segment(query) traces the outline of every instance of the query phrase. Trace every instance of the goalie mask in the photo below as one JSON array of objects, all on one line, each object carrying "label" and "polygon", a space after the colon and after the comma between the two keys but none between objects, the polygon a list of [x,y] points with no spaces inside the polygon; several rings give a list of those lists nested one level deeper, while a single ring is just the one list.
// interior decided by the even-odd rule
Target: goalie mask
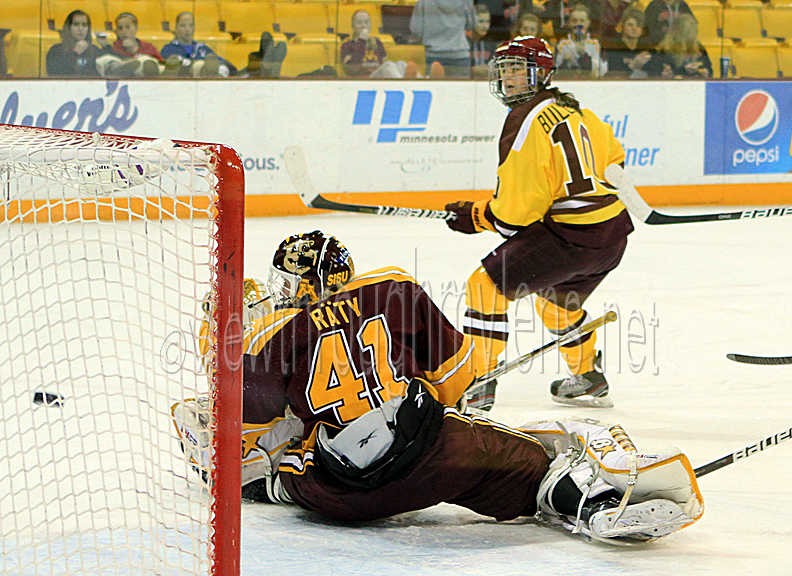
[{"label": "goalie mask", "polygon": [[350,253],[334,236],[326,235],[317,230],[312,232],[294,235],[282,241],[275,253],[270,270],[269,289],[276,301],[276,307],[303,307],[327,297],[338,290],[350,280],[354,274],[354,266]]},{"label": "goalie mask", "polygon": [[549,86],[551,77],[555,70],[552,51],[547,42],[540,38],[529,36],[523,36],[504,43],[498,47],[488,65],[491,92],[497,99],[510,108],[529,100],[540,91]]}]

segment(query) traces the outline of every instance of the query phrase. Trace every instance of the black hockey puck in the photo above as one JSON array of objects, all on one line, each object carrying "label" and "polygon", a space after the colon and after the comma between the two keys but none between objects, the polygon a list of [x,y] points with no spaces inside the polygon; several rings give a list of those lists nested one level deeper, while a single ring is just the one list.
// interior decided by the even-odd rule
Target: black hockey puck
[{"label": "black hockey puck", "polygon": [[39,391],[34,393],[33,398],[34,404],[41,405],[54,406],[58,407],[61,406],[64,399],[63,397],[57,394],[46,392]]}]

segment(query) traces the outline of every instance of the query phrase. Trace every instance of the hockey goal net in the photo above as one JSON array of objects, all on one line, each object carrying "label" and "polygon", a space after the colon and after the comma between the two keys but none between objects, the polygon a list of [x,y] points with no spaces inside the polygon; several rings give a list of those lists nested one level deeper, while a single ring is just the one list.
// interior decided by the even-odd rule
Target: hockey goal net
[{"label": "hockey goal net", "polygon": [[[0,126],[0,305],[3,317],[0,351],[0,573],[8,576],[45,574],[232,575],[239,574],[241,419],[241,313],[243,266],[244,180],[238,155],[225,146],[6,126]],[[180,451],[171,416],[172,406],[187,399],[202,399],[204,433],[195,441],[208,442],[210,459],[197,465]],[[210,360],[205,366],[194,340],[200,324],[208,312],[214,330]]]}]

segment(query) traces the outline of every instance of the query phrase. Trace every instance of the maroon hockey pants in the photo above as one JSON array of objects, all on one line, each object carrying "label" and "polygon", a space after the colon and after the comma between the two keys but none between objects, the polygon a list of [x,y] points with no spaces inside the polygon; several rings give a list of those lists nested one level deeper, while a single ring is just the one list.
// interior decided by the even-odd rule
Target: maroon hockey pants
[{"label": "maroon hockey pants", "polygon": [[538,487],[549,466],[547,454],[539,443],[523,433],[483,418],[471,418],[447,409],[438,438],[406,475],[369,492],[351,491],[338,488],[314,466],[306,466],[304,474],[281,473],[282,483],[295,502],[306,509],[319,512],[333,519],[350,521],[371,520],[422,509],[444,502],[462,506],[480,514],[503,520],[535,514]]}]

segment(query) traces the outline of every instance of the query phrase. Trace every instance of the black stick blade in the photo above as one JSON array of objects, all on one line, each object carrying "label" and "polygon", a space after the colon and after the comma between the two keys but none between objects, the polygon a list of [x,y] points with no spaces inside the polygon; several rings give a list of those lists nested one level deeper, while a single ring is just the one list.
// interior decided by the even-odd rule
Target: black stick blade
[{"label": "black stick blade", "polygon": [[735,362],[741,363],[763,365],[788,365],[792,364],[792,356],[778,357],[763,357],[729,353],[726,358]]}]

